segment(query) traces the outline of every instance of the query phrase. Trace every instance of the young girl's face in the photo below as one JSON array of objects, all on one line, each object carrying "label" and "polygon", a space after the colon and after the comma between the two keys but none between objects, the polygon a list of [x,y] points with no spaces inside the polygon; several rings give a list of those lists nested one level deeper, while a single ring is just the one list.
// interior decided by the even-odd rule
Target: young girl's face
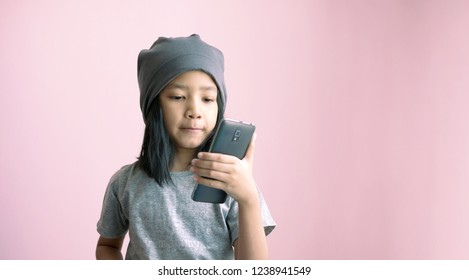
[{"label": "young girl's face", "polygon": [[171,82],[159,95],[165,126],[168,133],[176,149],[176,152],[186,149],[197,150],[215,127],[218,113],[217,94],[217,87],[209,75],[200,71],[190,71],[180,75]]}]

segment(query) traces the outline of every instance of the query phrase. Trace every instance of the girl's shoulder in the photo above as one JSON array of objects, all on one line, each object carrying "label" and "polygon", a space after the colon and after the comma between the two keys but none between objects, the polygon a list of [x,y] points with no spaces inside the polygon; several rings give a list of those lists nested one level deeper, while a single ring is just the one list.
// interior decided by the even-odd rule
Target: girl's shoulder
[{"label": "girl's shoulder", "polygon": [[135,163],[125,165],[123,166],[112,175],[111,180],[111,181],[115,181],[120,179],[128,177],[132,174],[134,170],[137,166],[137,162],[133,162]]},{"label": "girl's shoulder", "polygon": [[132,182],[146,180],[150,179],[142,168],[141,169],[139,165],[137,160],[136,162],[126,165],[122,166],[119,170],[114,173],[111,178],[109,183],[110,185],[112,184],[121,186],[126,185],[130,182]]}]

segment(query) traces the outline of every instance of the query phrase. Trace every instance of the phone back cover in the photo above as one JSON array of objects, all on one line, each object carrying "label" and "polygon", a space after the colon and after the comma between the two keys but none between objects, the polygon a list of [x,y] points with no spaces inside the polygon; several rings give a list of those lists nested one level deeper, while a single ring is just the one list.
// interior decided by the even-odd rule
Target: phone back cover
[{"label": "phone back cover", "polygon": [[[209,150],[210,152],[217,153],[221,153],[235,156],[240,159],[243,159],[245,155],[255,129],[254,125],[242,123],[237,121],[227,120],[223,120],[216,134],[217,134]],[[195,189],[192,196],[193,200],[201,202],[218,203],[224,203],[226,199],[227,195],[224,191],[198,184]]]},{"label": "phone back cover", "polygon": [[[221,126],[214,141],[211,146],[210,152],[226,154],[230,155],[235,156],[240,159],[243,159],[248,147],[255,129],[255,126],[250,124],[243,124],[239,122],[225,120],[225,124]],[[240,133],[237,140],[233,138],[235,138],[235,134],[238,129]]]}]

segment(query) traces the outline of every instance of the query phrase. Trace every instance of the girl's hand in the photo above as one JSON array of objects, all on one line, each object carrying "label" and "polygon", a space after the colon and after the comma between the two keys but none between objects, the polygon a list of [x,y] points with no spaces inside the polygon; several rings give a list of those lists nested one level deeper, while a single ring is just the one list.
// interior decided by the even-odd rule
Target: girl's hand
[{"label": "girl's hand", "polygon": [[258,193],[252,173],[254,154],[254,145],[256,134],[254,134],[246,153],[245,157],[241,160],[234,156],[215,153],[199,152],[196,159],[191,160],[192,165],[190,170],[195,173],[195,180],[199,183],[211,187],[223,190],[240,204],[258,203]]}]

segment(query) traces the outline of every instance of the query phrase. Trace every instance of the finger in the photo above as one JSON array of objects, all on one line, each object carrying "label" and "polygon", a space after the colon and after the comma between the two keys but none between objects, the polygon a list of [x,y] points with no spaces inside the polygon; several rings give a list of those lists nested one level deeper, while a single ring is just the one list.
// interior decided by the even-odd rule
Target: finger
[{"label": "finger", "polygon": [[236,157],[229,155],[218,153],[203,152],[199,152],[197,155],[197,158],[201,160],[204,160],[217,162],[229,164],[234,163],[238,160]]},{"label": "finger", "polygon": [[223,182],[216,180],[199,176],[195,175],[197,176],[194,176],[195,181],[199,184],[218,189],[225,190],[225,185]]},{"label": "finger", "polygon": [[229,174],[219,170],[209,169],[201,168],[193,166],[190,168],[191,172],[192,172],[198,176],[212,179],[224,182],[225,181],[227,180]]},{"label": "finger", "polygon": [[255,142],[258,134],[254,133],[251,140],[247,150],[246,153],[245,158],[251,161],[254,159]]},{"label": "finger", "polygon": [[191,162],[191,166],[196,168],[214,170],[227,173],[231,170],[232,163],[227,163],[214,161],[210,160],[194,159]]}]

